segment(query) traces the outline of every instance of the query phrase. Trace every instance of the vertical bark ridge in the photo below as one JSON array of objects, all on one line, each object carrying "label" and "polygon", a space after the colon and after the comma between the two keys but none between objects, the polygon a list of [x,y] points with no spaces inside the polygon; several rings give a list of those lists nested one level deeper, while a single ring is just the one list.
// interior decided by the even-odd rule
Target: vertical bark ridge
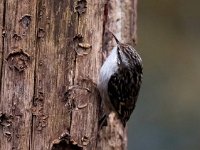
[{"label": "vertical bark ridge", "polygon": [[1,119],[5,123],[1,124],[2,128],[0,136],[1,142],[0,140],[1,149],[29,149],[30,128],[31,124],[31,105],[33,94],[34,67],[35,47],[34,43],[35,39],[35,32],[34,28],[35,24],[34,20],[31,19],[34,18],[34,10],[35,2],[34,0],[30,2],[25,0],[19,1],[13,1],[9,0],[4,2],[4,37],[2,65],[2,74],[1,78],[3,79],[1,83],[1,100],[0,104],[3,117]]}]

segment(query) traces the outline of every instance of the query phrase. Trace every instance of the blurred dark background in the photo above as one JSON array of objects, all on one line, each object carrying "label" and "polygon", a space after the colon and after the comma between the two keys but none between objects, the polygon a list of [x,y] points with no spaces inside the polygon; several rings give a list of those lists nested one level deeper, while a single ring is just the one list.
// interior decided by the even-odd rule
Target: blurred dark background
[{"label": "blurred dark background", "polygon": [[200,68],[200,0],[192,0],[188,1],[184,0],[138,0],[138,42],[137,49],[143,58],[144,70],[144,74],[143,83],[137,105],[135,110],[128,125],[129,136],[128,141],[128,150],[200,150]]}]

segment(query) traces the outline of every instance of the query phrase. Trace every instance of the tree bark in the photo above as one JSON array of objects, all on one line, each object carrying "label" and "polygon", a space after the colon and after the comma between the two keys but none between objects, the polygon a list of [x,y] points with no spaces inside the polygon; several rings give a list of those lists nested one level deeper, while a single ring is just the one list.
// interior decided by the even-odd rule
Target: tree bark
[{"label": "tree bark", "polygon": [[[0,72],[1,84],[0,115],[0,150],[43,150],[50,149],[54,150],[81,149],[113,149],[116,145],[116,149],[120,149],[116,143],[119,139],[122,144],[121,149],[126,147],[126,135],[123,128],[119,127],[115,128],[109,128],[109,126],[113,126],[112,121],[107,128],[100,132],[100,136],[97,136],[98,132],[98,124],[100,108],[100,99],[96,84],[98,79],[99,71],[103,61],[102,54],[102,44],[106,51],[112,44],[104,42],[110,40],[107,35],[107,28],[116,33],[117,37],[126,43],[130,39],[136,39],[136,28],[135,24],[136,18],[136,1],[128,0],[123,1],[111,0],[107,1],[103,0],[0,0],[0,36]],[[110,145],[110,139],[104,140],[111,135],[111,131],[116,132],[119,136],[118,129],[120,129],[120,136],[114,143]]]}]

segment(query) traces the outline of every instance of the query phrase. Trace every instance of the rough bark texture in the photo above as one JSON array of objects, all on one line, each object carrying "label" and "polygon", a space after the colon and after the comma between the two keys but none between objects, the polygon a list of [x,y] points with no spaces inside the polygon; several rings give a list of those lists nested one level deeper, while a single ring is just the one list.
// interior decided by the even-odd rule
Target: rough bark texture
[{"label": "rough bark texture", "polygon": [[[136,4],[129,0],[123,1],[87,0],[0,0],[0,36],[0,74],[1,81],[0,118],[0,150],[43,150],[50,149],[54,150],[81,149],[113,149],[113,144],[110,144],[110,139],[105,140],[120,128],[120,134],[117,132],[121,137],[117,139],[117,142],[122,144],[121,148],[126,148],[126,136],[122,127],[102,129],[106,137],[101,137],[101,133],[97,141],[100,100],[96,84],[98,78],[99,70],[102,64],[102,45],[105,45],[105,49],[109,49],[109,45],[102,40],[107,41],[106,28],[108,28],[115,33],[121,39],[125,40],[135,38],[135,16]],[[117,149],[119,149],[117,143],[114,143]],[[115,14],[117,11],[120,15]],[[108,125],[113,126],[114,124]]]},{"label": "rough bark texture", "polygon": [[35,35],[35,9],[35,0],[30,3],[26,1],[19,1],[5,0],[4,3],[3,14],[0,15],[3,16],[3,42],[2,53],[1,84],[1,99],[0,104],[1,118],[0,149],[10,150],[13,149],[28,149],[30,145],[29,143],[31,140],[31,130],[32,114],[31,110],[33,97],[34,93],[34,79],[35,57],[36,48],[35,41],[36,36]]}]

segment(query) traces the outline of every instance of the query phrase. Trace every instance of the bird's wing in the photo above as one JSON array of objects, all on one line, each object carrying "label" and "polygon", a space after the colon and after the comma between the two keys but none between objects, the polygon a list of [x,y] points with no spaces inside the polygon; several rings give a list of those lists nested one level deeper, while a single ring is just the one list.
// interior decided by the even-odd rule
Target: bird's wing
[{"label": "bird's wing", "polygon": [[116,110],[113,110],[117,112],[119,117],[122,122],[122,123],[125,127],[127,121],[129,120],[130,116],[134,109],[138,94],[140,86],[138,82],[137,84],[137,73],[133,70],[131,70],[127,68],[122,68],[124,69],[120,69],[110,77],[110,79],[108,83],[108,95],[110,99],[111,103],[115,109]]}]

